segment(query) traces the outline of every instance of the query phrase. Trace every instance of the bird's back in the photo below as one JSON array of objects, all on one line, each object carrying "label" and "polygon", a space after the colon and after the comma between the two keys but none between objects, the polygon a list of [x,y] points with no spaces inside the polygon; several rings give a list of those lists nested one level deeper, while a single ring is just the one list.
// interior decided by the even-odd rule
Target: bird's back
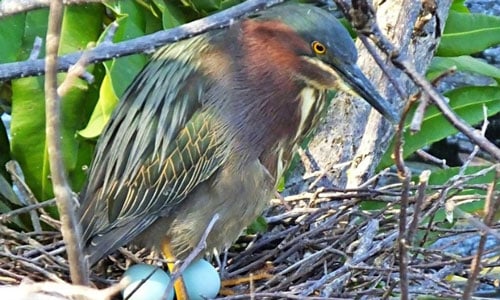
[{"label": "bird's back", "polygon": [[83,230],[84,250],[92,264],[104,255],[129,242],[158,218],[160,214],[182,200],[196,185],[210,177],[222,162],[224,154],[218,145],[209,120],[203,117],[201,93],[210,80],[200,70],[201,61],[199,56],[205,51],[208,44],[204,35],[164,47],[157,52],[127,90],[116,108],[97,145],[94,159],[90,168],[89,179],[81,193],[81,204],[79,209],[80,223]]}]

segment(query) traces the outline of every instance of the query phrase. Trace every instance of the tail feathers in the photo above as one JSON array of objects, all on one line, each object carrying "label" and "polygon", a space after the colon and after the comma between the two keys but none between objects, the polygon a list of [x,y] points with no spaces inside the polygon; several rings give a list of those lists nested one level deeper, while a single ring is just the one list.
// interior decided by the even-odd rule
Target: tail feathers
[{"label": "tail feathers", "polygon": [[87,238],[83,251],[88,260],[89,266],[91,266],[98,262],[100,259],[110,254],[120,247],[121,247],[129,243],[135,239],[137,235],[141,233],[145,226],[149,226],[155,219],[153,218],[145,220],[140,220],[143,221],[148,221],[143,225],[138,217],[137,219],[127,223],[119,227],[112,227],[112,229],[103,233],[99,233]]}]

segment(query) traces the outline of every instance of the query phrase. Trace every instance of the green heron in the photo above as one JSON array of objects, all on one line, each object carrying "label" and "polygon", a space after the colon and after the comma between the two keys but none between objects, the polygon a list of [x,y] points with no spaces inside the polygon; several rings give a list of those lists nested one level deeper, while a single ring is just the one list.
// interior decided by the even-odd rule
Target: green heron
[{"label": "green heron", "polygon": [[286,4],[251,15],[224,29],[213,31],[163,47],[157,51],[123,96],[99,141],[86,185],[81,193],[80,222],[83,231],[84,251],[91,265],[124,244],[132,243],[161,250],[167,259],[184,259],[197,244],[215,213],[220,216],[206,239],[206,251],[229,247],[245,227],[261,214],[275,190],[278,179],[289,164],[296,148],[317,123],[325,104],[326,91],[331,89],[349,92],[365,99],[384,116],[393,121],[398,117],[356,66],[357,52],[350,35],[333,15],[312,5]]}]

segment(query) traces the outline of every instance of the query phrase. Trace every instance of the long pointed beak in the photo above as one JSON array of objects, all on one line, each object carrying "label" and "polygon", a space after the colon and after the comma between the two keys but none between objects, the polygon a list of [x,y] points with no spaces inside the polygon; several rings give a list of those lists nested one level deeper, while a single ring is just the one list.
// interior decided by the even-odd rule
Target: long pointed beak
[{"label": "long pointed beak", "polygon": [[365,100],[382,115],[392,123],[395,124],[399,121],[399,117],[396,111],[391,106],[376,90],[368,79],[364,75],[360,69],[355,65],[344,65],[340,68],[336,68],[336,70],[341,76],[347,86],[348,85],[352,90],[344,91],[359,96]]}]

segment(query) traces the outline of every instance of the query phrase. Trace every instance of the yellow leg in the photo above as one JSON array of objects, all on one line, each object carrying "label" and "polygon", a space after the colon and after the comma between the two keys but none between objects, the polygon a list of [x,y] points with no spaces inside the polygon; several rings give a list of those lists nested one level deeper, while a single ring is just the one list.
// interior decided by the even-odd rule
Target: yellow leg
[{"label": "yellow leg", "polygon": [[[165,240],[162,244],[161,249],[164,256],[167,261],[167,265],[170,272],[172,275],[176,270],[176,259],[172,251],[168,240]],[[188,296],[186,290],[182,277],[179,277],[174,283],[174,288],[177,300],[188,300]]]}]

